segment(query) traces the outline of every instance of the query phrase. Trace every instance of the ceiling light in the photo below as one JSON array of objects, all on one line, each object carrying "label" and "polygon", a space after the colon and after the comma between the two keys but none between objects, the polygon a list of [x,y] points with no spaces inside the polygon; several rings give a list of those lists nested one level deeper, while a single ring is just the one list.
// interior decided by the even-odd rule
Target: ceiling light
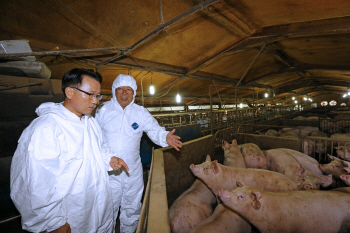
[{"label": "ceiling light", "polygon": [[240,108],[243,108],[243,103],[240,103]]},{"label": "ceiling light", "polygon": [[176,98],[176,102],[179,103],[181,102],[181,97],[177,92]]},{"label": "ceiling light", "polygon": [[265,93],[265,97],[267,98],[268,97],[268,93]]},{"label": "ceiling light", "polygon": [[292,100],[295,100],[295,97],[293,95]]},{"label": "ceiling light", "polygon": [[347,95],[348,94],[344,94],[343,97],[345,98]]},{"label": "ceiling light", "polygon": [[295,102],[296,103],[298,103],[296,99]]},{"label": "ceiling light", "polygon": [[307,98],[305,97],[302,98],[305,100],[307,100]]},{"label": "ceiling light", "polygon": [[153,84],[152,81],[150,87],[149,91],[152,96],[155,92],[155,89]]}]

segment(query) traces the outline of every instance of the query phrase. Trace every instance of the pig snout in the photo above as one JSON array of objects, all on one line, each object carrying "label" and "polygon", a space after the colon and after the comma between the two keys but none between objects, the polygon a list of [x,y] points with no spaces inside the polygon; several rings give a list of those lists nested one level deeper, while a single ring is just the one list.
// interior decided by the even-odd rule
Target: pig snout
[{"label": "pig snout", "polygon": [[229,192],[222,189],[218,192],[218,195],[223,202],[228,201],[230,199],[230,195]]},{"label": "pig snout", "polygon": [[304,185],[304,189],[307,190],[313,190],[314,189],[312,185],[306,184],[308,185]]},{"label": "pig snout", "polygon": [[191,170],[194,170],[195,169],[195,165],[193,164],[191,164],[190,167]]}]

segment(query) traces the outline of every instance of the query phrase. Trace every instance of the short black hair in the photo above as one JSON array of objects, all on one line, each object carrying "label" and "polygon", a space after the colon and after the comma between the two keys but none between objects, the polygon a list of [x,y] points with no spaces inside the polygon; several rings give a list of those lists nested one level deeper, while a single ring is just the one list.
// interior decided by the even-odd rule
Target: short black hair
[{"label": "short black hair", "polygon": [[83,76],[88,76],[96,80],[100,83],[102,82],[102,76],[97,72],[91,69],[75,68],[71,70],[70,70],[64,74],[62,81],[62,86],[61,88],[65,97],[66,97],[65,90],[68,87],[77,86],[81,85]]}]

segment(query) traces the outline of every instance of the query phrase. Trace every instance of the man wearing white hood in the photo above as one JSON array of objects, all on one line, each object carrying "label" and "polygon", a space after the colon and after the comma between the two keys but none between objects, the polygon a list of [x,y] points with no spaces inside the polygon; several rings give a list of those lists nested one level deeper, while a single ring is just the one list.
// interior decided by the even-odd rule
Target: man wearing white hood
[{"label": "man wearing white hood", "polygon": [[112,88],[112,99],[104,104],[96,113],[96,118],[100,125],[107,140],[107,142],[114,152],[128,164],[130,171],[127,173],[122,170],[113,173],[109,176],[111,185],[114,205],[114,215],[117,216],[120,206],[120,231],[123,233],[130,233],[136,231],[141,208],[141,199],[144,186],[143,181],[143,173],[140,155],[140,142],[143,132],[146,132],[150,139],[155,143],[163,147],[172,146],[178,151],[181,146],[180,137],[174,135],[175,129],[170,132],[161,127],[147,109],[134,103],[137,87],[135,79],[128,75],[120,74],[113,83]]},{"label": "man wearing white hood", "polygon": [[113,202],[107,170],[116,170],[124,166],[128,171],[128,166],[104,143],[102,131],[95,119],[89,115],[101,98],[100,91],[101,76],[92,70],[80,69],[75,68],[67,72],[62,79],[62,90],[65,96],[64,103],[43,103],[35,110],[39,116],[23,131],[11,164],[11,197],[22,218],[22,229],[33,232],[44,232],[67,233],[71,232],[92,233],[106,233],[113,232]]}]

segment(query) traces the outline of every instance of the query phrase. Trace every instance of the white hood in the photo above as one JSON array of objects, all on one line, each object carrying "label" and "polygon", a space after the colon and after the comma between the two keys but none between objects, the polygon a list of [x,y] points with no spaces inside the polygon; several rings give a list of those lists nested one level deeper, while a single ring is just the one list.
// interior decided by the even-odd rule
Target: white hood
[{"label": "white hood", "polygon": [[119,87],[126,86],[127,86],[131,87],[134,91],[133,99],[135,99],[136,94],[137,86],[135,79],[131,76],[129,75],[119,74],[115,80],[114,81],[112,87],[112,94],[114,99],[116,98],[115,93],[115,89]]}]

